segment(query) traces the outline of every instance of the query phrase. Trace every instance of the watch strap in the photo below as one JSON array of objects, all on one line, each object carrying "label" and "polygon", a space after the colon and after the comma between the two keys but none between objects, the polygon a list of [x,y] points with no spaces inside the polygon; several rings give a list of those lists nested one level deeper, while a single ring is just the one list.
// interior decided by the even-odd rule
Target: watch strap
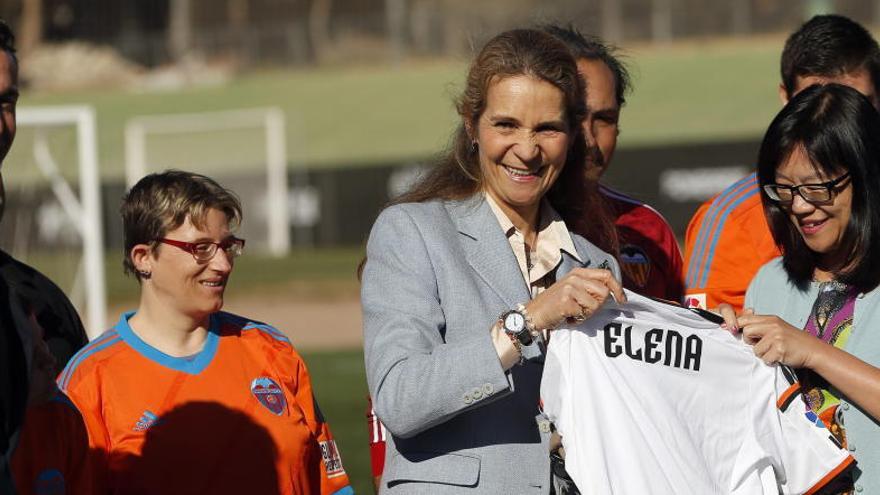
[{"label": "watch strap", "polygon": [[522,365],[524,362],[523,350],[523,346],[518,337],[515,335],[507,332],[502,329],[502,330],[508,337],[515,348],[519,356],[518,364]]}]

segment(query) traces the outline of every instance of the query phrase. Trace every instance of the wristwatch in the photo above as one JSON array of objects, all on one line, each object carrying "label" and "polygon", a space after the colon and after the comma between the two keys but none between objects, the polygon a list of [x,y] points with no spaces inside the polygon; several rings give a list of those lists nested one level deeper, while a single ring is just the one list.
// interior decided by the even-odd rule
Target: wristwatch
[{"label": "wristwatch", "polygon": [[503,313],[500,317],[502,327],[506,334],[512,338],[514,338],[523,345],[528,345],[532,343],[533,339],[526,313],[520,309],[515,309]]}]

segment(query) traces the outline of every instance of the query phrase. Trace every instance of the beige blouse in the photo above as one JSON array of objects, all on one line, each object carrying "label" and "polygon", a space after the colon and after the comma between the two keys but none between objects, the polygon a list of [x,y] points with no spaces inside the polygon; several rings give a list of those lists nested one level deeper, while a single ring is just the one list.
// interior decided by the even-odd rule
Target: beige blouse
[{"label": "beige blouse", "polygon": [[582,262],[574,246],[570,233],[561,217],[545,198],[541,201],[536,240],[536,246],[528,246],[525,241],[524,235],[518,230],[490,195],[486,194],[486,199],[506,235],[517,260],[524,279],[529,288],[532,299],[556,281],[556,270],[562,259],[562,251],[566,252],[578,260]]},{"label": "beige blouse", "polygon": [[[490,195],[486,194],[485,197],[507,238],[514,253],[524,280],[533,299],[556,281],[556,270],[562,259],[563,250],[581,262],[573,243],[569,232],[560,216],[546,200],[542,200],[535,246],[528,246],[523,235],[500,208]],[[503,369],[508,370],[520,360],[520,354],[507,335],[501,329],[497,323],[490,330],[491,338]],[[523,305],[528,301],[522,301]]]}]

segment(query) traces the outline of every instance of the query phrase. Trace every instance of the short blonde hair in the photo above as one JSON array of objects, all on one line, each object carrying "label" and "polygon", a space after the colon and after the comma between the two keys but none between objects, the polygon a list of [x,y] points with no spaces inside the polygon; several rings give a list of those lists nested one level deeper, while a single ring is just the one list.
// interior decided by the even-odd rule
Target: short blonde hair
[{"label": "short blonde hair", "polygon": [[147,244],[156,247],[159,239],[165,236],[168,231],[178,228],[188,219],[197,228],[203,228],[209,209],[216,209],[226,214],[231,229],[237,228],[242,219],[242,210],[239,198],[234,192],[223,187],[209,177],[199,174],[178,170],[167,170],[163,172],[148,175],[139,180],[124,197],[120,209],[123,224],[124,240],[124,257],[123,264],[125,272],[134,275],[140,280],[140,275],[135,268],[130,258],[131,249],[138,244]]}]

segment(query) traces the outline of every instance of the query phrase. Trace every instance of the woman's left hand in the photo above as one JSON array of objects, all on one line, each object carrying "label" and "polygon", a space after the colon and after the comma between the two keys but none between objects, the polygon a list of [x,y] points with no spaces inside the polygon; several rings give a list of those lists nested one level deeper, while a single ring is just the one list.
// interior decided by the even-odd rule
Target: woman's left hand
[{"label": "woman's left hand", "polygon": [[744,341],[752,345],[756,356],[768,364],[780,363],[790,366],[802,368],[811,368],[811,359],[822,342],[810,334],[794,327],[777,316],[755,315],[751,309],[746,309],[737,319],[737,325],[742,331]]},{"label": "woman's left hand", "polygon": [[740,330],[737,324],[737,316],[735,311],[731,305],[727,303],[720,303],[716,309],[710,309],[709,311],[720,315],[725,321],[720,326],[726,330],[736,335]]}]

